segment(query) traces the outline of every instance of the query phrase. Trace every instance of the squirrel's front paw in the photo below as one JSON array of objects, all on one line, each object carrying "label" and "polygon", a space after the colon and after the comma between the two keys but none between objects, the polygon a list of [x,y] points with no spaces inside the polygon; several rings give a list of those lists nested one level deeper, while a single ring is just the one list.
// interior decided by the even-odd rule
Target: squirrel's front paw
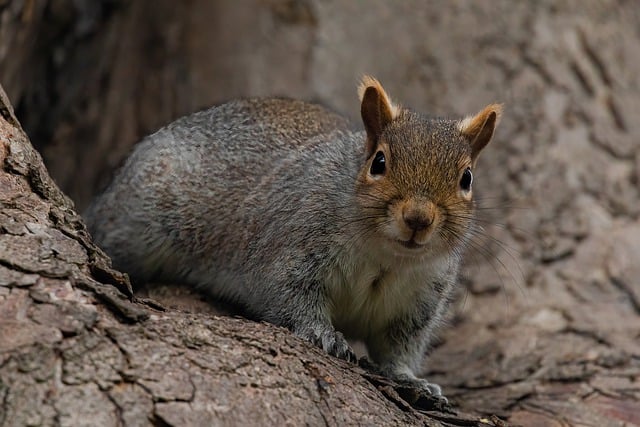
[{"label": "squirrel's front paw", "polygon": [[409,385],[427,392],[431,395],[439,398],[446,399],[442,394],[441,387],[437,384],[429,382],[424,379],[416,378],[418,379],[413,379],[407,382]]},{"label": "squirrel's front paw", "polygon": [[422,378],[416,377],[413,373],[407,372],[409,369],[404,369],[399,372],[397,368],[393,369],[382,369],[381,372],[382,373],[395,381],[400,385],[414,389],[421,390],[429,395],[448,402],[448,399],[442,395],[442,389],[438,384],[432,383]]},{"label": "squirrel's front paw", "polygon": [[444,402],[448,402],[448,399],[442,395],[442,389],[438,384],[432,383],[424,379],[415,377],[416,376],[400,374],[394,377],[395,381],[401,385],[410,387],[416,389],[421,390],[432,396],[444,401]]},{"label": "squirrel's front paw", "polygon": [[307,329],[300,332],[296,332],[296,334],[310,341],[317,346],[321,348],[326,352],[331,355],[350,362],[355,363],[357,360],[356,356],[347,341],[341,333],[332,329]]}]

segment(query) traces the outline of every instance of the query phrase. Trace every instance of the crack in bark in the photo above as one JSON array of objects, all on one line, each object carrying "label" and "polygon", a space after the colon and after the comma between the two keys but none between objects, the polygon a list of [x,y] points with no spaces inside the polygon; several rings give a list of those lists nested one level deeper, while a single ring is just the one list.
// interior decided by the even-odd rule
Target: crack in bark
[{"label": "crack in bark", "polygon": [[640,315],[640,301],[627,282],[623,280],[616,277],[610,277],[610,282],[625,295],[630,303],[636,314]]},{"label": "crack in bark", "polygon": [[[129,354],[120,344],[117,338],[113,332],[112,328],[105,328],[105,334],[106,338],[110,340],[116,347],[124,358],[126,362],[128,370],[132,365],[131,360]],[[118,373],[125,379],[133,379],[135,378],[127,378],[130,376],[122,371]]]},{"label": "crack in bark", "polygon": [[0,266],[13,270],[20,273],[27,274],[35,274],[45,278],[56,279],[69,279],[69,272],[67,271],[62,272],[58,273],[45,270],[33,270],[19,266],[19,265],[11,263],[11,262],[5,259],[0,259]]},{"label": "crack in bark", "polygon": [[155,405],[154,403],[153,416],[151,420],[150,419],[151,422],[154,427],[174,427],[174,425],[167,422],[159,415],[155,412]]},{"label": "crack in bark", "polygon": [[73,285],[81,289],[91,292],[117,315],[123,320],[129,323],[137,323],[148,319],[150,315],[148,311],[135,304],[125,297],[117,288],[112,285],[104,284],[95,281],[87,277],[76,275],[70,278]]},{"label": "crack in bark", "polygon": [[[582,30],[578,32],[582,47],[587,56],[590,60],[603,83],[610,88],[612,87],[612,80],[603,61],[599,57],[587,41],[586,36]],[[610,92],[605,97],[605,104],[614,123],[617,129],[623,132],[628,132],[628,128],[625,122],[624,118],[616,104],[614,99]]]},{"label": "crack in bark", "polygon": [[596,53],[595,49],[592,47],[588,41],[585,31],[580,28],[577,32],[578,36],[582,49],[586,54],[603,83],[610,88],[612,85],[612,80],[608,72],[604,62],[600,58]]},{"label": "crack in bark", "polygon": [[[108,390],[103,393],[105,394],[107,399],[114,405],[117,418],[120,426],[125,426],[127,425],[123,416],[124,412],[124,410],[118,402],[111,395],[108,391]],[[96,383],[95,383],[99,390],[100,389],[101,389],[100,385]],[[116,385],[117,385],[117,383],[112,385],[112,387]]]},{"label": "crack in bark", "polygon": [[576,334],[577,335],[594,341],[598,344],[608,347],[611,347],[612,344],[603,337],[596,333],[595,331],[579,329],[574,326],[569,326],[563,331],[570,333]]},{"label": "crack in bark", "polygon": [[588,96],[593,97],[595,94],[595,89],[589,81],[587,77],[583,71],[579,66],[577,62],[571,61],[569,64],[569,68],[572,72],[577,81]]},{"label": "crack in bark", "polygon": [[544,83],[551,87],[557,85],[552,75],[541,63],[530,56],[526,53],[526,49],[522,49],[523,54],[522,57],[523,63],[528,66],[542,79]]}]

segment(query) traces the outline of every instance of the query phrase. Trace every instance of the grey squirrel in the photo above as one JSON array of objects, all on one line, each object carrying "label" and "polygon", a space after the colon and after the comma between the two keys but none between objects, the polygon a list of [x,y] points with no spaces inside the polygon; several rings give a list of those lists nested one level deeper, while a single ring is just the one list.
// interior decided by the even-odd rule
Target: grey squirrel
[{"label": "grey squirrel", "polygon": [[137,145],[106,191],[95,199],[84,216],[95,240],[111,257],[115,267],[129,273],[135,282],[158,280],[190,284],[243,307],[252,316],[285,327],[337,357],[354,361],[355,356],[344,336],[365,341],[369,355],[385,376],[441,396],[440,387],[416,376],[429,343],[444,314],[454,287],[464,248],[473,227],[472,175],[479,153],[491,139],[503,108],[493,103],[475,115],[458,120],[425,117],[393,103],[377,79],[364,77],[358,89],[364,131],[353,131],[346,119],[318,105],[287,99],[250,99],[233,101],[179,119],[146,138]]}]

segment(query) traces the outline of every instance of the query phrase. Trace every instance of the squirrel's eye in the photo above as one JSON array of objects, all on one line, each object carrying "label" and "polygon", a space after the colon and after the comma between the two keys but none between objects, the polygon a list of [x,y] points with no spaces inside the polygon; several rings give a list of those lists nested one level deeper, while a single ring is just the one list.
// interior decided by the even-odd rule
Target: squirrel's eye
[{"label": "squirrel's eye", "polygon": [[383,152],[382,151],[378,151],[375,156],[372,162],[370,170],[371,175],[376,175],[383,174],[385,171],[385,156]]},{"label": "squirrel's eye", "polygon": [[472,183],[473,179],[473,176],[470,168],[467,168],[463,173],[460,182],[460,186],[463,191],[469,191],[471,188]]}]

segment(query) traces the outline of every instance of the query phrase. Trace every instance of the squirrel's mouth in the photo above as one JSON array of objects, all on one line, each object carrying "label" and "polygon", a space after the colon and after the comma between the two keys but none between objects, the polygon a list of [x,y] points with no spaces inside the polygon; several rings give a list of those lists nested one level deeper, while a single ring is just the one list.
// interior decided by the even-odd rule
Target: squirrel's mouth
[{"label": "squirrel's mouth", "polygon": [[412,237],[411,239],[406,241],[400,240],[397,241],[404,247],[410,249],[418,249],[424,247],[424,244],[420,244],[416,242]]}]

